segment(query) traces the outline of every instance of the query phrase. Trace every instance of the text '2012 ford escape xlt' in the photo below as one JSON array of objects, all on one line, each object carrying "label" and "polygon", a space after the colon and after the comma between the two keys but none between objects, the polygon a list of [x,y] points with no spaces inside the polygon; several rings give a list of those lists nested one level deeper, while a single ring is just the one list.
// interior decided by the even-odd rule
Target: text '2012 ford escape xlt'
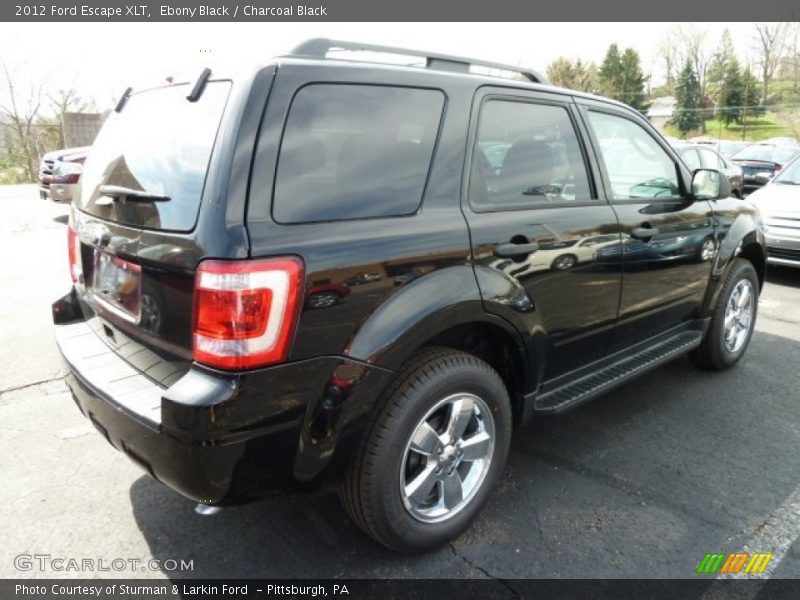
[{"label": "text '2012 ford escape xlt'", "polygon": [[[726,176],[712,170],[690,171],[641,115],[620,103],[552,87],[537,73],[461,58],[314,39],[286,56],[235,79],[205,70],[196,81],[126,92],[92,148],[69,222],[69,256],[74,288],[53,306],[57,342],[71,370],[67,379],[80,409],[112,444],[165,484],[204,505],[230,505],[302,482],[336,482],[349,516],[376,540],[398,551],[417,551],[437,546],[461,532],[485,503],[505,466],[512,429],[536,415],[563,411],[686,352],[704,368],[725,369],[741,358],[751,338],[765,269],[764,234],[758,214],[749,203],[730,199]],[[332,49],[411,54],[424,60],[424,68],[326,58]],[[485,67],[520,72],[516,80],[474,73]]]}]

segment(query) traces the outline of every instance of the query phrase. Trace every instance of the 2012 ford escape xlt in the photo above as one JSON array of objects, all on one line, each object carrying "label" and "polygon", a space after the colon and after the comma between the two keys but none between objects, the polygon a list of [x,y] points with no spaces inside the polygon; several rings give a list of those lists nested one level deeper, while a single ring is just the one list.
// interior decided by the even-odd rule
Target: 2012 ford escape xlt
[{"label": "2012 ford escape xlt", "polygon": [[[68,381],[80,409],[109,441],[157,479],[200,504],[223,506],[304,483],[336,483],[349,516],[372,537],[396,551],[419,551],[439,545],[461,532],[486,502],[505,465],[512,430],[535,416],[569,409],[686,352],[705,368],[726,369],[742,358],[752,335],[765,268],[764,231],[757,212],[749,203],[730,198],[727,177],[707,168],[691,172],[642,115],[617,102],[553,87],[534,71],[454,57],[317,39],[238,78],[205,70],[195,81],[126,92],[94,144],[69,221],[69,261],[74,287],[52,307],[58,344],[70,369]],[[424,62],[421,67],[327,58],[331,49],[412,55]],[[487,68],[519,72],[515,79],[484,74]]]}]

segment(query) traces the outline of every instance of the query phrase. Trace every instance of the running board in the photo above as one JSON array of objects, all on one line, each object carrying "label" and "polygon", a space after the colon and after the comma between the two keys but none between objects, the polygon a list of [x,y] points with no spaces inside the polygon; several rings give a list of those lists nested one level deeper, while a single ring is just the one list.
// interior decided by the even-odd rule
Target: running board
[{"label": "running board", "polygon": [[699,346],[703,337],[702,331],[682,331],[633,355],[629,355],[613,363],[559,387],[539,395],[535,402],[535,411],[539,413],[558,413],[602,394]]}]

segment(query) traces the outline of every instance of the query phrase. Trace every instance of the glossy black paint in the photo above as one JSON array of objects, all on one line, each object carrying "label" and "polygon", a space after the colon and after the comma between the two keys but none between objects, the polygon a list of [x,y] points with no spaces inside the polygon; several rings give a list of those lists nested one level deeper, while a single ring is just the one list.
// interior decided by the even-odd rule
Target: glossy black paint
[{"label": "glossy black paint", "polygon": [[[183,234],[137,230],[75,213],[72,218],[82,235],[85,276],[91,276],[92,254],[99,248],[140,265],[149,312],[135,325],[99,308],[79,281],[73,292],[53,306],[56,324],[75,319],[98,320],[107,327],[109,349],[134,362],[139,354],[158,357],[153,364],[139,369],[163,385],[161,432],[144,431],[77,375],[68,380],[83,411],[91,412],[116,447],[137,438],[138,457],[158,478],[199,502],[230,503],[301,481],[335,480],[358,444],[392,373],[424,344],[438,343],[470,350],[492,363],[506,379],[519,423],[534,414],[536,392],[577,373],[632,341],[645,342],[674,323],[701,322],[708,316],[727,265],[736,254],[751,258],[763,272],[763,234],[754,208],[738,200],[694,201],[688,195],[692,175],[681,165],[683,198],[674,201],[610,202],[601,160],[582,112],[589,105],[624,113],[651,130],[648,123],[624,106],[545,86],[430,70],[329,61],[284,59],[235,81],[212,157],[196,229]],[[297,89],[314,82],[396,85],[438,90],[445,95],[444,115],[420,210],[410,216],[278,225],[271,214],[272,191],[286,115]],[[190,337],[193,273],[203,258],[249,258],[288,254],[300,256],[305,264],[305,301],[287,364],[241,373],[217,372],[192,363]],[[590,195],[570,205],[547,205],[512,211],[482,212],[470,206],[465,188],[479,104],[484,96],[498,94],[565,105],[580,136],[584,161],[591,178]],[[539,248],[528,256],[497,257],[495,246],[510,241],[536,242]],[[632,230],[649,224],[665,231],[652,239],[634,240]],[[337,291],[337,301],[318,305],[307,301],[318,290]],[[698,249],[709,235],[715,241],[715,256],[698,261]],[[678,165],[683,164],[656,132],[652,132]],[[88,235],[102,228],[108,236]]]},{"label": "glossy black paint", "polygon": [[[485,309],[513,323],[529,350],[527,370],[535,374],[534,381],[544,381],[604,356],[611,340],[621,285],[621,265],[598,265],[595,259],[596,245],[606,245],[620,239],[614,211],[598,195],[596,182],[592,181],[590,196],[559,205],[548,202],[532,202],[530,208],[487,212],[471,205],[465,192],[462,200],[472,239],[474,261]],[[471,128],[474,138],[480,106],[489,98],[538,103],[566,108],[577,130],[584,132],[571,97],[565,94],[488,88],[481,88],[475,98]],[[537,244],[538,250],[528,255],[506,258],[496,256],[496,247],[505,242]],[[596,162],[584,146],[583,151],[587,172],[596,172]],[[496,293],[505,285],[509,286],[507,293]],[[465,173],[471,168],[471,155]]]}]

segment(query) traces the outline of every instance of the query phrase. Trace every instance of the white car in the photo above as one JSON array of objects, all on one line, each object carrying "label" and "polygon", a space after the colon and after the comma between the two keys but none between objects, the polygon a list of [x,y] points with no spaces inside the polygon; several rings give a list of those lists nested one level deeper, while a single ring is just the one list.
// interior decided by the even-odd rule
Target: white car
[{"label": "white car", "polygon": [[567,271],[582,263],[586,263],[594,260],[597,250],[603,247],[620,242],[620,234],[602,234],[582,238],[577,240],[560,240],[548,241],[539,243],[539,249],[529,255],[527,259],[521,262],[506,259],[495,261],[491,266],[518,277],[537,272],[552,270],[553,271]]},{"label": "white car", "polygon": [[767,227],[766,242],[769,263],[800,267],[800,156],[798,156],[778,173],[771,181],[748,197],[747,199],[757,206]]}]

